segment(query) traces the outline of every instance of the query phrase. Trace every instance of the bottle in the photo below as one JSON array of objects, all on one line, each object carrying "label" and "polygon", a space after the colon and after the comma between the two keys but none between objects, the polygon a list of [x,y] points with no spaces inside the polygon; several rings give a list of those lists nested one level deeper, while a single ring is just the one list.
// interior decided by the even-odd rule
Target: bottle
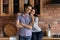
[{"label": "bottle", "polygon": [[48,37],[51,37],[51,29],[50,31],[51,28],[49,23],[48,26]]}]

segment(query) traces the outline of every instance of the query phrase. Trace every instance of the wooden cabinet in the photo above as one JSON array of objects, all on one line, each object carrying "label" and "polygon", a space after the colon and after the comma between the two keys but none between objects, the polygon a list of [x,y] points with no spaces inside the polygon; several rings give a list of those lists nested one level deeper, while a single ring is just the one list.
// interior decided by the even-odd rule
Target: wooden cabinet
[{"label": "wooden cabinet", "polygon": [[40,0],[34,0],[34,7],[36,11],[36,14],[40,14]]},{"label": "wooden cabinet", "polygon": [[14,8],[13,6],[14,12],[13,11],[14,14],[19,12],[19,0],[14,0]]},{"label": "wooden cabinet", "polygon": [[14,0],[0,0],[0,16],[6,16],[10,15],[8,16],[15,14],[13,13],[18,13],[19,12],[24,11],[24,0],[16,0],[18,1]]},{"label": "wooden cabinet", "polygon": [[29,4],[31,4],[35,9],[37,14],[40,14],[40,0],[29,0]]},{"label": "wooden cabinet", "polygon": [[[23,12],[24,10],[24,0],[0,0],[0,6],[1,4],[0,9],[0,16],[4,16],[8,14],[9,15],[13,15],[14,13]],[[29,1],[29,5],[30,4],[34,7],[36,8],[36,13],[40,14],[40,0],[27,0]],[[6,9],[6,10],[5,11],[5,9]]]},{"label": "wooden cabinet", "polygon": [[[1,4],[0,9],[0,16],[5,16],[7,12],[9,14],[6,16],[11,15],[13,14],[13,0],[5,0],[7,2],[5,3],[4,4],[4,0],[1,0],[0,1],[0,6]],[[6,9],[6,10],[5,11],[5,9]]]},{"label": "wooden cabinet", "polygon": [[40,8],[42,8],[41,5],[42,5],[41,0],[30,0],[30,4],[35,8],[36,12],[36,14],[40,14],[42,9]]},{"label": "wooden cabinet", "polygon": [[0,14],[2,17],[3,9],[3,0],[0,0]]}]

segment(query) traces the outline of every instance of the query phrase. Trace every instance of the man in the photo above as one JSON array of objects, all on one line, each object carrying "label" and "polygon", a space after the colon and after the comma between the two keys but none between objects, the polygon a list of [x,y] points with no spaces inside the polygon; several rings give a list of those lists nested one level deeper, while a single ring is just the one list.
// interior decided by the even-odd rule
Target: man
[{"label": "man", "polygon": [[31,18],[29,14],[31,11],[32,7],[33,6],[29,5],[25,7],[24,13],[20,13],[17,19],[16,25],[18,29],[19,27],[19,40],[31,40],[32,33],[32,29]]}]

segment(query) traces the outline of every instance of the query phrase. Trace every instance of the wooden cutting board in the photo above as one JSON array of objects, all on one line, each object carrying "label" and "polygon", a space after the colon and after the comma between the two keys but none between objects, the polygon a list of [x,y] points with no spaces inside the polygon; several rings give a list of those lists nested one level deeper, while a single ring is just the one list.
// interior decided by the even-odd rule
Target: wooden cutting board
[{"label": "wooden cutting board", "polygon": [[8,36],[15,36],[17,33],[17,28],[11,25],[12,24],[9,24],[5,25],[4,29],[4,33]]}]

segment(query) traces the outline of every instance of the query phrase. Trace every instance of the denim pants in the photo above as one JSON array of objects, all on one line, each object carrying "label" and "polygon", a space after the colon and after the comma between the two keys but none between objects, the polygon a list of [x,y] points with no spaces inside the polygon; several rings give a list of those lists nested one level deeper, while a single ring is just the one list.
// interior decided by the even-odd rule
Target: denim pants
[{"label": "denim pants", "polygon": [[42,40],[43,34],[43,32],[41,31],[39,32],[33,32],[32,35],[32,39],[30,40]]},{"label": "denim pants", "polygon": [[31,40],[31,36],[20,36],[19,34],[19,40]]}]

